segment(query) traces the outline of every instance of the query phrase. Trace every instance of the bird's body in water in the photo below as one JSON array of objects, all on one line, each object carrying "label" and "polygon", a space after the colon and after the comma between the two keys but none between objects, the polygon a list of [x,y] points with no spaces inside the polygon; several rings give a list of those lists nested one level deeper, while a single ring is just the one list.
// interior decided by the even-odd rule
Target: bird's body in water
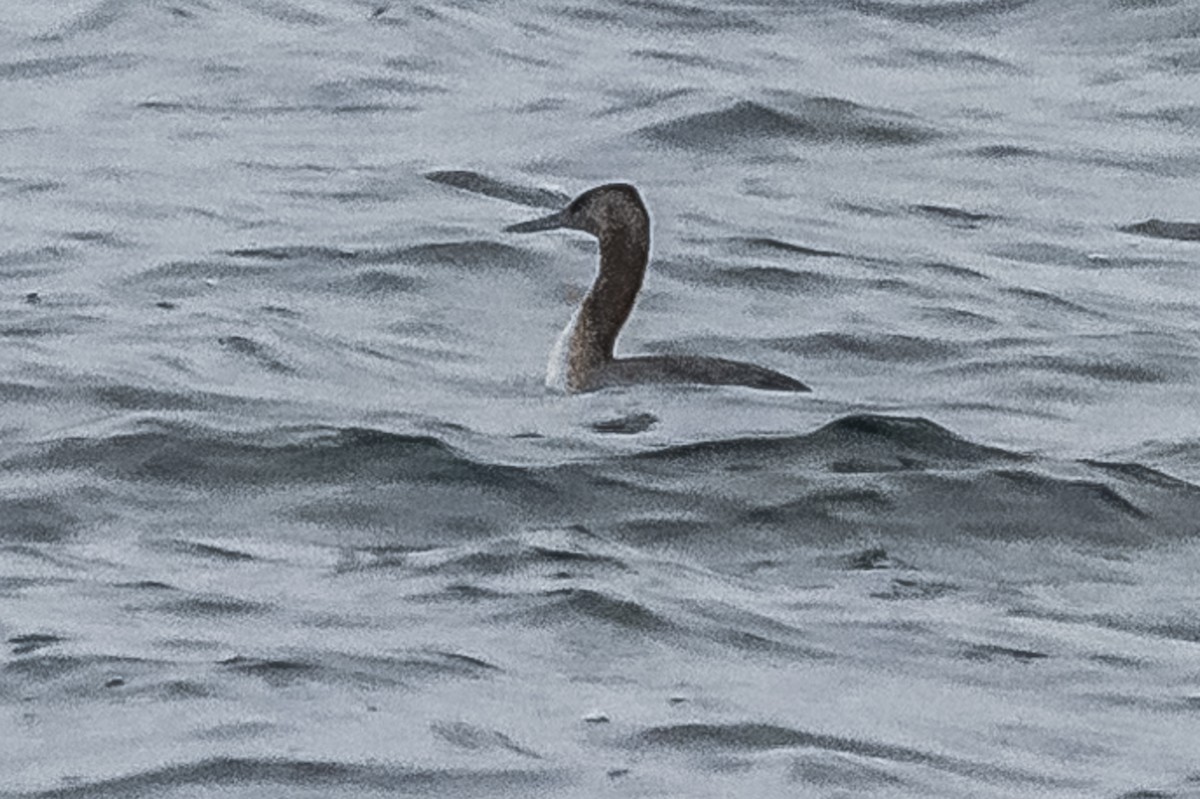
[{"label": "bird's body in water", "polygon": [[642,285],[650,250],[650,218],[637,190],[629,184],[609,184],[589,190],[575,199],[561,212],[505,228],[510,232],[531,232],[561,228],[577,229],[595,236],[600,242],[600,265],[597,277],[552,353],[546,383],[572,393],[640,383],[663,383],[709,385],[735,385],[777,391],[806,392],[811,389],[793,378],[753,364],[711,357],[672,355],[616,358],[615,341],[629,316]]}]

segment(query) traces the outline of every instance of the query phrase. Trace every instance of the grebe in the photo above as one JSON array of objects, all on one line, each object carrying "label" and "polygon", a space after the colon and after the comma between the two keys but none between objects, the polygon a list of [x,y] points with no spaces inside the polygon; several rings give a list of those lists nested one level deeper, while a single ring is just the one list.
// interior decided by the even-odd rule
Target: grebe
[{"label": "grebe", "polygon": [[597,278],[553,349],[547,374],[547,386],[573,393],[641,383],[660,383],[745,386],[758,389],[807,393],[811,388],[788,376],[753,364],[712,357],[673,355],[615,358],[615,342],[634,305],[649,259],[650,237],[650,217],[636,188],[628,184],[608,184],[585,191],[560,212],[504,228],[506,232],[525,233],[565,228],[587,232],[600,241],[600,265]]}]

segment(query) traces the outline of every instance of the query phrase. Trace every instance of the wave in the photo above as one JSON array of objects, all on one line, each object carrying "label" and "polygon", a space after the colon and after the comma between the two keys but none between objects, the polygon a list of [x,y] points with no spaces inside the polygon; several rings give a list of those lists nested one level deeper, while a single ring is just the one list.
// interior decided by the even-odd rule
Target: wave
[{"label": "wave", "polygon": [[331,480],[373,483],[421,479],[479,486],[494,485],[523,472],[520,468],[495,466],[470,459],[434,437],[398,434],[363,428],[300,427],[280,429],[261,434],[240,434],[176,422],[148,421],[136,425],[136,430],[104,438],[70,438],[48,443],[7,461],[11,466],[36,470],[86,469],[120,479],[225,487],[315,482]]},{"label": "wave", "polygon": [[0,401],[47,405],[51,403],[64,404],[85,403],[110,410],[163,412],[168,411],[205,411],[224,410],[236,413],[258,403],[258,400],[193,389],[167,389],[116,382],[110,383],[98,377],[89,375],[87,379],[74,384],[69,383],[53,385],[30,385],[22,383],[0,383]]},{"label": "wave", "polygon": [[706,724],[693,723],[650,727],[634,735],[628,745],[644,750],[685,750],[713,756],[720,752],[770,751],[784,749],[817,749],[900,764],[913,764],[984,780],[1014,780],[1041,782],[1043,777],[1015,769],[948,757],[934,752],[846,737],[760,723]]},{"label": "wave", "polygon": [[683,632],[676,624],[637,601],[620,598],[598,590],[575,588],[566,588],[549,591],[545,595],[548,601],[520,615],[521,620],[535,626],[565,625],[571,627],[590,622],[612,627],[625,633],[653,635],[657,637],[669,637]]},{"label": "wave", "polygon": [[[503,670],[486,660],[452,651],[429,649],[400,650],[380,655],[361,655],[327,651],[228,657],[220,661],[186,662],[104,654],[66,654],[53,651],[68,639],[51,634],[25,634],[11,637],[13,656],[0,670],[0,696],[39,694],[42,698],[111,701],[134,697],[175,700],[227,695],[239,688],[230,681],[248,680],[278,687],[305,685],[349,686],[356,689],[410,689],[419,684],[452,680],[488,680],[502,674]],[[166,639],[163,644],[189,644]]]},{"label": "wave", "polygon": [[[37,195],[64,190],[67,184],[60,181],[45,179],[22,180],[18,179],[5,178],[0,180],[0,194],[23,195]],[[38,250],[42,252],[58,250],[67,253],[72,252],[64,248],[52,247],[45,247]],[[45,270],[37,270],[27,269],[23,273],[29,275],[43,274]],[[7,254],[0,254],[0,265],[4,265],[8,261]]]},{"label": "wave", "polygon": [[1200,107],[1187,105],[1188,106],[1169,106],[1161,107],[1145,112],[1118,112],[1119,118],[1146,122],[1156,125],[1164,123],[1178,126],[1182,129],[1189,132],[1200,128]]},{"label": "wave", "polygon": [[[154,99],[141,101],[133,105],[136,109],[164,114],[207,115],[223,117],[243,117],[253,119],[270,119],[282,116],[317,114],[350,115],[417,111],[419,107],[412,104],[397,104],[385,102],[370,102],[357,95],[345,99],[346,91],[316,92],[316,98],[307,101],[272,103],[218,102],[220,103]],[[437,91],[431,87],[428,91]]]},{"label": "wave", "polygon": [[649,599],[620,596],[614,589],[568,587],[546,591],[535,597],[515,595],[488,598],[495,604],[515,603],[531,606],[519,611],[500,611],[492,617],[498,620],[543,629],[558,629],[574,638],[584,636],[589,640],[611,639],[614,646],[627,646],[635,640],[651,641],[658,647],[672,647],[687,651],[732,651],[743,657],[752,656],[796,662],[830,659],[831,653],[810,643],[802,631],[769,617],[721,603],[704,600],[661,600],[652,606]]},{"label": "wave", "polygon": [[195,25],[197,21],[215,19],[231,11],[244,10],[265,20],[295,25],[316,26],[328,23],[331,18],[285,0],[174,0],[167,8],[134,0],[102,0],[89,9],[78,14],[70,21],[41,37],[48,40],[59,40],[82,35],[110,32],[111,28],[120,28],[161,32],[164,25]]},{"label": "wave", "polygon": [[[0,327],[0,338],[27,339],[35,339],[84,334],[103,321],[100,317],[81,313],[72,313],[49,315],[42,312],[35,316],[31,313],[23,314],[12,314],[18,318],[26,317],[24,321]],[[40,295],[33,294],[34,300],[26,299],[27,303],[37,305],[42,302]]]},{"label": "wave", "polygon": [[854,358],[872,361],[929,363],[961,355],[968,348],[964,344],[943,339],[899,334],[822,332],[809,335],[761,340],[763,344],[775,350],[810,357],[839,358]]},{"label": "wave", "polygon": [[1031,147],[1013,144],[1002,143],[998,144],[983,145],[969,150],[970,155],[988,160],[1028,160],[1050,158],[1046,153]]},{"label": "wave", "polygon": [[775,293],[795,293],[806,294],[854,291],[860,281],[808,270],[797,270],[779,267],[728,267],[697,275],[697,280],[724,288],[741,287]]},{"label": "wave", "polygon": [[11,799],[115,799],[133,796],[168,796],[183,789],[236,790],[255,785],[254,796],[264,788],[291,788],[305,792],[316,790],[343,791],[352,789],[393,794],[399,787],[407,793],[433,795],[523,795],[552,792],[561,785],[564,776],[554,771],[510,769],[423,769],[394,764],[389,765],[287,758],[218,757],[144,770],[127,776],[81,783],[67,787],[48,790],[10,794]]},{"label": "wave", "polygon": [[[717,491],[742,497],[743,504],[732,506],[715,502],[694,505],[704,520],[688,536],[716,536],[723,526],[751,536],[758,546],[784,546],[793,534],[809,541],[840,540],[851,530],[869,529],[886,539],[981,537],[995,540],[1072,539],[1135,546],[1192,534],[1189,518],[1200,502],[1200,488],[1143,466],[1092,466],[1085,462],[1059,463],[971,442],[924,419],[857,416],[840,419],[809,435],[783,438],[751,438],[690,444],[629,457],[646,470],[646,483],[688,477],[693,495]],[[752,476],[767,473],[797,479],[790,490],[765,492]]]},{"label": "wave", "polygon": [[[521,269],[546,262],[544,257],[510,245],[484,240],[465,240],[449,242],[432,242],[397,248],[367,249],[346,249],[307,245],[284,245],[235,249],[224,253],[232,258],[317,266],[340,265],[351,263],[376,265],[381,264],[406,263],[426,267],[460,267],[474,269],[512,268]],[[171,276],[190,276],[211,268],[211,264],[202,262],[198,264],[170,264],[141,275]],[[235,275],[242,273],[253,274],[269,271],[267,267],[221,264],[220,268],[229,270]]]},{"label": "wave", "polygon": [[329,685],[350,685],[362,688],[406,688],[418,682],[449,679],[487,679],[502,673],[498,667],[479,659],[452,653],[425,651],[411,651],[379,656],[326,653],[310,657],[267,658],[236,656],[217,663],[221,671],[244,677],[255,678],[275,687],[305,683],[317,683]]},{"label": "wave", "polygon": [[[7,277],[14,274],[38,274],[41,272],[29,268],[47,266],[76,258],[78,253],[75,249],[54,245],[34,248],[13,250],[0,252],[0,277]],[[20,180],[19,185],[27,183]]]},{"label": "wave", "polygon": [[993,221],[997,221],[997,217],[988,214],[968,211],[957,207],[928,204],[918,204],[909,207],[912,213],[923,216],[958,227],[973,229],[979,227],[979,223]]},{"label": "wave", "polygon": [[1182,241],[1200,241],[1200,223],[1186,222],[1173,222],[1156,219],[1150,219],[1142,222],[1118,228],[1120,231],[1148,237],[1170,239]]},{"label": "wave", "polygon": [[51,634],[41,633],[31,633],[27,634],[16,635],[7,639],[6,643],[12,646],[11,653],[15,656],[25,655],[63,642],[67,639]]},{"label": "wave", "polygon": [[398,295],[408,295],[420,290],[426,286],[426,281],[416,277],[378,269],[370,269],[356,274],[352,277],[333,281],[330,286],[331,289],[362,297],[385,299],[391,299]]},{"label": "wave", "polygon": [[1191,490],[1196,488],[1193,484],[1138,463],[1112,462],[1089,459],[1085,459],[1080,462],[1118,479],[1174,490]]},{"label": "wave", "polygon": [[148,607],[157,612],[188,619],[236,619],[248,616],[265,616],[274,609],[271,605],[228,596],[212,594],[198,594],[184,597],[163,599]]},{"label": "wave", "polygon": [[498,731],[462,722],[449,722],[441,721],[430,723],[430,730],[434,735],[452,745],[469,751],[496,750],[507,751],[534,759],[542,759],[542,755],[517,743],[507,735]]},{"label": "wave", "polygon": [[1200,73],[1200,49],[1180,52],[1164,54],[1155,58],[1154,63],[1161,69],[1182,75],[1190,75]]},{"label": "wave", "polygon": [[1179,362],[1156,364],[1151,361],[1136,362],[1111,358],[1102,360],[1074,355],[1030,355],[1016,359],[994,360],[976,360],[939,368],[939,374],[998,378],[1002,375],[1007,375],[1007,380],[1016,381],[1015,375],[1023,375],[1032,373],[1055,376],[1073,376],[1106,383],[1153,384],[1171,383],[1183,374]]},{"label": "wave", "polygon": [[606,27],[619,26],[628,26],[643,30],[659,28],[682,34],[698,34],[737,31],[760,33],[770,32],[770,28],[760,20],[741,12],[728,9],[721,9],[666,0],[616,0],[613,11],[601,10],[589,7],[579,8],[567,7],[559,11],[562,15],[583,23],[601,24]]},{"label": "wave", "polygon": [[638,87],[631,89],[620,91],[615,90],[609,93],[615,100],[595,115],[602,117],[656,107],[676,99],[696,94],[697,90],[688,88],[676,88],[653,91]]},{"label": "wave", "polygon": [[1150,473],[1141,479],[1158,479],[1166,481],[1168,485],[1178,479],[1141,464],[1146,463],[1158,464],[1163,468],[1169,468],[1184,475],[1190,480],[1200,476],[1200,439],[1188,438],[1177,441],[1150,441],[1112,455],[1111,457],[1130,460],[1127,462],[1113,463],[1106,460],[1091,460],[1087,462],[1095,468],[1117,476],[1121,473],[1139,474],[1143,469]]},{"label": "wave", "polygon": [[1021,74],[1025,71],[1009,61],[970,50],[941,50],[926,48],[909,48],[892,51],[883,56],[871,56],[864,59],[866,63],[892,68],[923,67],[964,71],[991,72],[1006,74]]},{"label": "wave", "polygon": [[76,35],[103,32],[116,25],[143,22],[157,27],[164,21],[174,17],[176,21],[194,18],[196,14],[211,11],[212,7],[202,0],[183,0],[174,6],[179,9],[179,13],[172,15],[165,15],[154,20],[139,19],[147,10],[146,5],[135,0],[104,0],[94,4],[91,8],[76,15],[72,20],[44,37],[48,39],[60,40]]},{"label": "wave", "polygon": [[84,520],[74,512],[59,498],[44,495],[12,498],[0,498],[0,543],[50,543],[68,539],[84,525]]},{"label": "wave", "polygon": [[30,80],[46,78],[58,78],[66,76],[94,75],[108,72],[129,70],[141,63],[141,59],[127,54],[111,53],[103,55],[83,55],[51,57],[12,62],[0,62],[0,81],[11,80]]},{"label": "wave", "polygon": [[848,463],[875,464],[879,471],[1017,462],[1027,460],[1027,456],[972,443],[925,419],[861,414],[845,417],[829,423],[810,434],[784,438],[750,438],[682,445],[632,457],[642,460],[656,462],[671,462],[686,466],[720,462],[723,468],[741,466],[753,468],[751,461],[761,458],[767,461],[784,458],[816,465],[820,464],[833,471],[845,471]]},{"label": "wave", "polygon": [[230,563],[235,562],[248,562],[257,560],[256,556],[242,551],[209,543],[184,540],[167,540],[157,545],[158,547],[178,555],[201,558]]},{"label": "wave", "polygon": [[[1200,643],[1200,624],[1188,615],[1180,613],[1173,618],[1152,617],[1110,613],[1088,613],[1027,607],[1012,610],[1009,614],[1017,617],[1047,620],[1059,623],[1090,626],[1142,636],[1147,636],[1192,644]],[[1116,665],[1132,665],[1127,662]],[[1142,665],[1139,660],[1136,665]]]},{"label": "wave", "polygon": [[126,239],[110,231],[96,230],[77,230],[64,233],[63,237],[67,240],[96,246],[102,248],[120,250],[131,249],[133,245]]},{"label": "wave", "polygon": [[449,267],[490,270],[499,269],[525,270],[532,266],[546,264],[546,259],[521,248],[495,242],[472,240],[468,241],[428,243],[404,248],[398,252],[399,260],[421,266],[438,268]]},{"label": "wave", "polygon": [[231,281],[255,282],[279,270],[267,265],[213,260],[188,260],[184,261],[174,261],[149,268],[125,278],[127,285],[142,286],[159,291],[168,289],[176,296],[190,296],[199,293],[216,282]]},{"label": "wave", "polygon": [[734,237],[726,240],[732,251],[738,254],[748,255],[766,252],[771,253],[782,253],[818,257],[848,257],[844,254],[836,251],[814,248],[768,237]]},{"label": "wave", "polygon": [[903,578],[894,578],[886,590],[869,593],[869,597],[890,601],[921,601],[937,599],[960,591],[960,586],[947,581]]},{"label": "wave", "polygon": [[589,427],[595,432],[604,434],[627,435],[636,435],[652,429],[659,421],[658,417],[650,413],[640,412],[594,422]]},{"label": "wave", "polygon": [[809,143],[838,144],[848,146],[908,146],[926,143],[940,137],[939,133],[919,123],[909,115],[860,105],[843,99],[827,97],[807,97],[787,94],[775,96],[775,105],[762,102],[740,101],[724,109],[688,115],[639,129],[638,134],[654,141],[678,147],[709,152],[719,152],[747,142],[766,140],[786,140]]},{"label": "wave", "polygon": [[717,68],[721,67],[721,62],[706,56],[669,50],[647,48],[631,50],[629,54],[633,57],[654,62],[666,63],[686,67]]},{"label": "wave", "polygon": [[[143,490],[187,489],[241,494],[249,488],[276,493],[282,519],[345,529],[389,531],[395,544],[419,548],[444,547],[458,539],[475,543],[436,555],[379,555],[375,567],[425,568],[431,574],[595,572],[621,568],[619,555],[595,548],[591,532],[564,546],[511,535],[532,526],[572,524],[631,542],[676,541],[726,547],[742,536],[756,537],[762,546],[788,548],[796,541],[842,538],[864,528],[896,538],[961,535],[1003,538],[1069,537],[1135,545],[1185,533],[1200,503],[1200,488],[1141,465],[1089,461],[1059,462],[974,442],[923,418],[860,414],[836,419],[812,432],[790,436],[712,440],[564,464],[514,465],[484,460],[434,437],[361,428],[300,427],[240,434],[176,422],[142,422],[131,431],[100,438],[75,438],[27,446],[5,459],[4,466],[19,473],[75,472],[141,486]],[[78,534],[88,518],[79,508],[44,499],[12,496],[8,535],[31,544]],[[229,611],[196,597],[176,601],[176,613],[204,615]],[[195,555],[220,558],[224,555],[181,543]],[[777,476],[766,490],[756,474]],[[292,495],[297,485],[309,486],[301,498]]]},{"label": "wave", "polygon": [[[737,289],[777,293],[800,294],[860,294],[865,291],[900,293],[923,298],[931,298],[932,292],[917,282],[893,277],[865,278],[834,274],[824,271],[768,265],[733,267],[721,266],[701,258],[688,262],[663,259],[655,262],[655,271],[684,282],[724,289]],[[827,254],[821,251],[813,253],[768,246],[759,250],[759,254],[766,252],[794,253],[802,256],[835,257],[836,253]]]},{"label": "wave", "polygon": [[[953,25],[975,21],[981,18],[989,18],[1018,11],[1032,4],[1036,0],[950,0],[943,2],[896,2],[892,0],[847,0],[848,7],[865,15],[882,17],[894,21],[934,26]],[[995,20],[986,19],[989,23]]]},{"label": "wave", "polygon": [[653,352],[676,352],[694,354],[717,352],[728,353],[746,352],[747,347],[812,359],[858,360],[871,362],[936,364],[972,351],[980,345],[951,341],[941,338],[881,333],[841,333],[824,331],[806,335],[755,339],[709,336],[693,338],[682,342],[674,341],[667,342],[653,341],[646,344],[646,349]]},{"label": "wave", "polygon": [[[1094,316],[1102,316],[1101,313],[1076,302],[1061,297],[1049,291],[1017,287],[1004,287],[1000,292],[1017,300],[1020,304],[1031,307],[1036,307],[1040,306],[1044,309],[1052,309],[1058,311],[1068,311],[1080,314]],[[1033,257],[1028,260],[1039,260]]]},{"label": "wave", "polygon": [[218,344],[228,352],[242,357],[266,371],[278,374],[293,375],[298,372],[295,368],[285,363],[269,346],[248,337],[237,335],[218,337]]},{"label": "wave", "polygon": [[153,684],[161,688],[163,673],[176,674],[182,667],[168,661],[100,654],[82,655],[58,654],[42,654],[34,649],[32,654],[17,654],[0,669],[0,696],[37,696],[41,700],[81,702],[88,700],[112,701],[124,695],[131,684],[138,683],[140,691]]},{"label": "wave", "polygon": [[527,206],[557,210],[565,207],[572,199],[565,194],[545,189],[531,188],[488,177],[479,173],[465,170],[450,170],[424,173],[425,178],[433,182],[507,201]]},{"label": "wave", "polygon": [[551,576],[555,578],[587,576],[601,578],[632,569],[621,557],[596,550],[595,545],[602,541],[586,528],[577,526],[558,531],[532,531],[519,537],[508,537],[455,547],[430,549],[384,548],[380,550],[355,552],[349,563],[343,565],[340,570],[400,569],[413,575],[451,577],[483,577],[527,575]]},{"label": "wave", "polygon": [[990,662],[997,661],[1013,661],[1025,663],[1046,659],[1051,656],[1046,653],[1037,651],[1008,647],[992,644],[970,644],[963,649],[961,656],[965,659],[969,660]]}]

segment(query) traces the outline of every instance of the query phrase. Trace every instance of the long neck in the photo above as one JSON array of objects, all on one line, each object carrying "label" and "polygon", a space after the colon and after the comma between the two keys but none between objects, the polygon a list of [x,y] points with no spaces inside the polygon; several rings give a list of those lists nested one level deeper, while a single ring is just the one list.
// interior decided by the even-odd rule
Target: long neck
[{"label": "long neck", "polygon": [[649,222],[642,213],[605,228],[600,235],[600,267],[598,276],[582,304],[572,344],[573,353],[585,369],[613,360],[616,340],[632,309],[642,283],[649,256]]}]

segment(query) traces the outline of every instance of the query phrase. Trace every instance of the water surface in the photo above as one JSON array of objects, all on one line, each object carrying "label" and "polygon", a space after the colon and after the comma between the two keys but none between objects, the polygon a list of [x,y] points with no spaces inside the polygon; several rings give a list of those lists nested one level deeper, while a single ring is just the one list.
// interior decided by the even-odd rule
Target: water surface
[{"label": "water surface", "polygon": [[[1030,0],[653,3],[365,3],[348,0],[94,0],[63,5],[14,2],[0,28],[0,756],[0,794],[13,797],[510,796],[1198,796],[1197,522],[1200,512],[1197,142],[1200,19],[1191,4]],[[647,387],[566,398],[543,389],[546,354],[594,275],[595,243],[570,232],[521,237],[500,232],[593,185],[633,181],[654,214],[653,264],[620,351],[701,353],[756,362],[802,379],[814,394]]]}]

